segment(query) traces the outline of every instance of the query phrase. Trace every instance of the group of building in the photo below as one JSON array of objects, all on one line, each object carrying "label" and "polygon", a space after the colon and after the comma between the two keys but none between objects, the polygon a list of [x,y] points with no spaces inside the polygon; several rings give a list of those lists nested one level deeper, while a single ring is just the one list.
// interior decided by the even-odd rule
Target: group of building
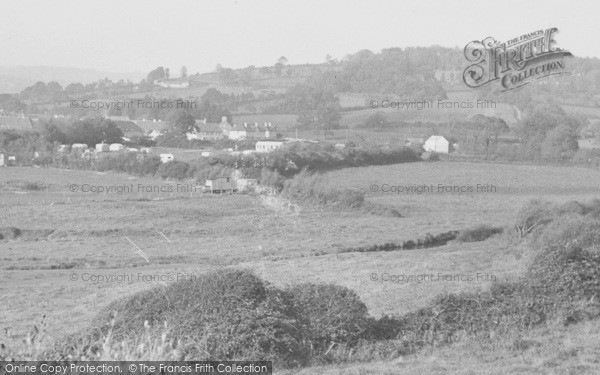
[{"label": "group of building", "polygon": [[238,140],[263,140],[275,138],[275,130],[273,126],[270,122],[266,122],[261,125],[257,123],[251,124],[246,123],[242,124],[231,124],[227,121],[227,117],[223,116],[220,123],[207,123],[206,119],[196,121],[194,129],[186,134],[187,140],[207,140],[214,141],[223,139]]}]

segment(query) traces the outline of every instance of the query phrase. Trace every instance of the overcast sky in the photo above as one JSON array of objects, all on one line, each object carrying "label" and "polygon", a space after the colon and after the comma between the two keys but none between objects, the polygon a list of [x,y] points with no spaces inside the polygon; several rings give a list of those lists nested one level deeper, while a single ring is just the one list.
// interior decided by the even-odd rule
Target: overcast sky
[{"label": "overcast sky", "polygon": [[226,67],[239,68],[251,65],[261,66],[274,64],[280,56],[285,56],[290,64],[323,62],[327,53],[337,59],[366,48],[378,53],[382,48],[437,45],[463,48],[468,42],[490,36],[503,41],[537,30],[554,26],[559,28],[558,45],[578,56],[600,57],[600,45],[597,41],[600,24],[597,18],[600,13],[600,0],[575,1],[553,0],[531,1],[496,0],[492,1],[451,1],[447,0],[409,1],[348,0],[344,1],[310,0],[286,1],[279,0],[157,1],[126,1],[0,0],[0,66],[44,65],[86,68],[117,72],[132,71],[147,72],[158,66],[169,67],[177,75],[182,65],[187,66],[190,73],[212,71],[218,63]]}]

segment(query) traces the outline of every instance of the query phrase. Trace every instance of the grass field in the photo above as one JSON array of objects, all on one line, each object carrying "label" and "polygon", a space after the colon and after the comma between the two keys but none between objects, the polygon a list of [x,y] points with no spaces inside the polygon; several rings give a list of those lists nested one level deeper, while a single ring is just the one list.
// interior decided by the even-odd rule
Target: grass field
[{"label": "grass field", "polygon": [[[307,206],[294,213],[278,208],[263,197],[250,195],[212,195],[191,191],[186,183],[82,171],[18,167],[0,169],[0,228],[14,227],[21,231],[20,236],[0,241],[0,313],[2,328],[11,327],[15,342],[19,342],[43,313],[47,315],[49,334],[54,337],[83,328],[97,310],[119,297],[225,266],[249,268],[277,286],[305,282],[332,282],[356,290],[374,316],[387,313],[401,314],[424,306],[439,292],[469,291],[488,287],[492,278],[509,279],[518,275],[525,265],[528,254],[523,245],[511,246],[501,234],[483,242],[450,244],[432,249],[374,253],[338,253],[344,248],[421,238],[428,233],[435,234],[486,223],[501,226],[510,226],[518,209],[527,201],[536,198],[552,201],[585,200],[600,197],[600,173],[589,169],[437,162],[345,169],[324,174],[326,181],[333,186],[365,189],[371,201],[398,209],[405,217],[395,218]],[[399,186],[417,185],[474,186],[478,184],[496,185],[497,192],[457,194],[448,193],[396,194],[382,192],[384,184]],[[481,275],[477,281],[393,282],[393,275]],[[121,194],[114,190],[101,193],[82,192],[83,186],[133,186],[131,191]],[[378,192],[371,192],[371,185],[378,185]]]}]

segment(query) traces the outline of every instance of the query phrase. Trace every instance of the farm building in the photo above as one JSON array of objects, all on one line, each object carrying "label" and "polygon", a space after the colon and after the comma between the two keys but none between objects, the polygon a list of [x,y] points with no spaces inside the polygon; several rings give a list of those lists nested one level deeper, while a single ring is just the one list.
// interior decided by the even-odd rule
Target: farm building
[{"label": "farm building", "polygon": [[33,130],[34,128],[32,121],[28,117],[22,116],[16,116],[4,115],[0,111],[0,130],[17,130],[21,131],[28,130]]},{"label": "farm building", "polygon": [[204,187],[205,191],[208,191],[212,193],[219,192],[217,193],[229,192],[233,192],[237,190],[235,179],[232,177],[216,177],[218,178],[206,180]]},{"label": "farm building", "polygon": [[124,149],[124,145],[118,143],[114,143],[109,145],[109,151],[114,152],[123,151]]},{"label": "farm building", "polygon": [[257,152],[271,152],[280,148],[283,147],[284,142],[280,141],[258,141],[255,147]]},{"label": "farm building", "polygon": [[174,155],[170,153],[164,153],[159,155],[160,157],[161,163],[165,163],[169,162],[174,161]]},{"label": "farm building", "polygon": [[423,147],[425,151],[430,152],[443,153],[447,154],[450,150],[450,143],[447,139],[442,136],[433,135],[426,140]]},{"label": "farm building", "polygon": [[100,144],[96,144],[95,149],[98,152],[108,152],[110,148],[110,145],[108,144],[102,143],[98,143]]}]

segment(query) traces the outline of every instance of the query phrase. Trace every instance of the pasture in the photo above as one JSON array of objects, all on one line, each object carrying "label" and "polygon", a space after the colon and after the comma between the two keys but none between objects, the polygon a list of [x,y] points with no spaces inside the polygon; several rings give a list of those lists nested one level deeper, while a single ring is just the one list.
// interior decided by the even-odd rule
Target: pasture
[{"label": "pasture", "polygon": [[[439,292],[471,291],[488,287],[493,277],[499,280],[515,278],[524,267],[528,254],[524,246],[509,246],[501,234],[483,242],[453,243],[438,248],[372,253],[340,253],[344,248],[421,238],[426,235],[467,228],[480,224],[510,227],[519,208],[531,198],[562,202],[570,200],[586,201],[600,196],[600,173],[591,169],[437,162],[345,169],[324,174],[325,181],[338,188],[356,188],[368,190],[368,200],[398,209],[405,217],[393,218],[306,206],[292,213],[259,195],[213,195],[190,191],[180,193],[164,191],[186,183],[93,172],[19,167],[0,169],[0,226],[4,239],[0,240],[0,312],[2,327],[10,327],[17,345],[44,313],[47,317],[49,335],[57,337],[84,327],[98,310],[117,298],[148,288],[195,276],[212,269],[226,266],[248,268],[276,286],[308,282],[332,282],[355,290],[374,316],[393,313],[402,314],[424,306]],[[484,193],[391,193],[382,191],[384,183],[393,186],[459,186],[494,185],[497,191]],[[82,186],[133,186],[132,191],[82,192]],[[427,274],[435,278],[421,281],[407,280],[406,276]],[[474,279],[445,280],[444,275],[471,275]],[[17,232],[5,228],[18,228]]]}]

